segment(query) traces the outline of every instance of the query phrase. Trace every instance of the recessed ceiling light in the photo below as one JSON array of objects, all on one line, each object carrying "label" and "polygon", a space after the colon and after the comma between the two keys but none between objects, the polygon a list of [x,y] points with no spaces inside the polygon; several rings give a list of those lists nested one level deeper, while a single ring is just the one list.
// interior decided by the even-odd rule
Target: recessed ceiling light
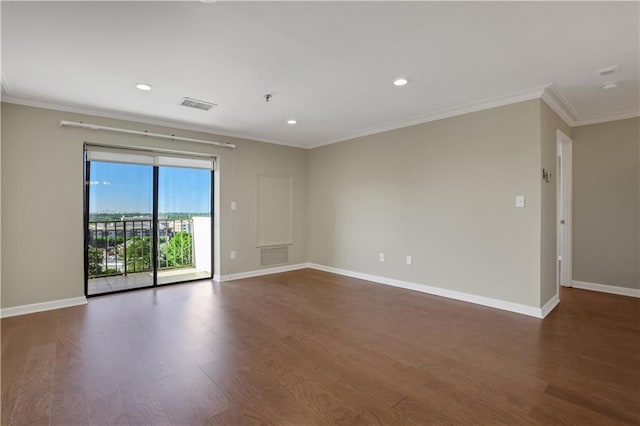
[{"label": "recessed ceiling light", "polygon": [[605,83],[602,87],[602,89],[606,90],[616,88],[619,86],[619,82],[615,81],[613,81],[611,82]]},{"label": "recessed ceiling light", "polygon": [[136,88],[143,91],[148,91],[152,90],[152,86],[148,84],[142,83],[138,83],[137,85],[136,83]]},{"label": "recessed ceiling light", "polygon": [[291,120],[287,120],[287,124],[292,125],[298,124],[297,123],[297,121],[293,119],[289,119]]},{"label": "recessed ceiling light", "polygon": [[395,80],[394,80],[393,84],[396,86],[403,86],[407,85],[409,81],[405,78],[399,78]]}]

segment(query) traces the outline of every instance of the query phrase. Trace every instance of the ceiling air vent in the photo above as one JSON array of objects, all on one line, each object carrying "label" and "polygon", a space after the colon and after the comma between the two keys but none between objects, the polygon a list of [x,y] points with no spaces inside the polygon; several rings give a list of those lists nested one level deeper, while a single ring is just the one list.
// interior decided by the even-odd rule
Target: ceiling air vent
[{"label": "ceiling air vent", "polygon": [[213,107],[218,105],[213,103],[185,97],[181,100],[180,105],[182,106],[208,111]]}]

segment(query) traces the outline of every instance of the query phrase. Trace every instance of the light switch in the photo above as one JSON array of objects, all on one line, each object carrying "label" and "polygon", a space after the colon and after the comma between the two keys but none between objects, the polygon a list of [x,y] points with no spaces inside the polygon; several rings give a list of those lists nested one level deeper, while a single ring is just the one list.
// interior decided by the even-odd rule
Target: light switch
[{"label": "light switch", "polygon": [[517,195],[519,196],[516,196],[516,207],[519,208],[524,208],[525,206],[525,196],[521,195]]},{"label": "light switch", "polygon": [[235,251],[231,251],[230,254],[230,259],[236,259],[236,253]]},{"label": "light switch", "polygon": [[233,201],[231,203],[231,210],[236,210],[236,203],[237,202]]},{"label": "light switch", "polygon": [[412,256],[408,255],[407,257],[406,255],[406,264],[408,265],[412,265]]},{"label": "light switch", "polygon": [[385,257],[384,253],[379,253],[379,260],[380,262],[384,262],[385,261]]}]

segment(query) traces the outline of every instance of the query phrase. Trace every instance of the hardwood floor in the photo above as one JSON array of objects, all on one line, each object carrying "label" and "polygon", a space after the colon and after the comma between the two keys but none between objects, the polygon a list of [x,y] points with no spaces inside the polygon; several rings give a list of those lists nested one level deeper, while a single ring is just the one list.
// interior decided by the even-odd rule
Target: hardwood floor
[{"label": "hardwood floor", "polygon": [[561,304],[543,320],[313,270],[304,270],[219,284],[208,281],[94,298],[85,306],[2,319],[1,399],[2,425],[80,425],[91,424],[136,425],[239,425],[248,424],[292,425],[547,424],[640,424],[640,299],[569,289],[561,291]]}]

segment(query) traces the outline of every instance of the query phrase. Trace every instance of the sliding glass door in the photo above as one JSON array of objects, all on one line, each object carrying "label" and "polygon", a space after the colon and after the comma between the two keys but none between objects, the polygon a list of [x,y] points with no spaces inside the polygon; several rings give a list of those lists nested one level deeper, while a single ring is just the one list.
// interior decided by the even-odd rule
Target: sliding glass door
[{"label": "sliding glass door", "polygon": [[165,284],[211,277],[211,172],[203,169],[176,167],[159,167],[158,174],[158,275],[157,280],[158,284]]},{"label": "sliding glass door", "polygon": [[133,152],[87,147],[85,167],[85,262],[86,292],[88,296],[201,279],[212,279],[212,216],[213,160],[177,157],[137,151]]},{"label": "sliding glass door", "polygon": [[152,237],[154,232],[153,219],[153,167],[148,165],[124,164],[97,161],[90,163],[88,186],[89,198],[88,226],[86,230],[88,250],[87,267],[89,278],[88,295],[145,287],[153,285],[152,248]]}]

